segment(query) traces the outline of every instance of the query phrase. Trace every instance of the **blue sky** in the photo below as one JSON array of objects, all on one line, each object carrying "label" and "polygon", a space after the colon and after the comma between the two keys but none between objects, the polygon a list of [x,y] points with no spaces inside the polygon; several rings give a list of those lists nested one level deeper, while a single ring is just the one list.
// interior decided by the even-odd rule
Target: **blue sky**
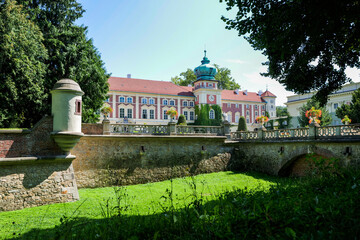
[{"label": "blue sky", "polygon": [[240,85],[242,90],[255,91],[268,89],[277,96],[277,105],[282,105],[286,100],[286,96],[293,95],[274,80],[260,76],[260,72],[267,71],[261,63],[267,60],[259,51],[253,50],[249,43],[234,30],[226,30],[224,22],[220,19],[222,15],[232,17],[236,13],[226,11],[226,5],[218,0],[182,0],[178,1],[162,0],[79,0],[86,12],[77,22],[88,27],[88,37],[93,39],[95,45],[100,53],[108,72],[117,77],[125,77],[129,73],[134,78],[169,81],[174,77],[189,68],[193,69],[201,63],[204,48],[206,44],[207,55],[211,62],[230,69],[233,77]]}]

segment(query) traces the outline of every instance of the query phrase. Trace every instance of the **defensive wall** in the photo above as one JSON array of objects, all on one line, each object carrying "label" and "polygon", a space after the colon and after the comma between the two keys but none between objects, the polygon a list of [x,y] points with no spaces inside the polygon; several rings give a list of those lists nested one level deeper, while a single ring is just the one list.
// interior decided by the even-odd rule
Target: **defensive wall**
[{"label": "defensive wall", "polygon": [[77,83],[68,79],[62,79],[56,83],[51,93],[53,97],[52,116],[45,117],[30,130],[0,130],[0,212],[53,203],[74,201],[79,199],[78,187],[96,187],[133,184],[151,182],[203,173],[231,170],[254,170],[274,175],[291,176],[300,176],[309,170],[306,156],[310,153],[330,159],[337,158],[341,165],[356,168],[360,166],[360,125],[317,127],[311,125],[309,128],[266,131],[230,133],[230,124],[225,120],[221,126],[178,126],[172,122],[165,126],[121,124],[112,124],[106,119],[100,124],[81,124],[81,97],[83,93]]}]

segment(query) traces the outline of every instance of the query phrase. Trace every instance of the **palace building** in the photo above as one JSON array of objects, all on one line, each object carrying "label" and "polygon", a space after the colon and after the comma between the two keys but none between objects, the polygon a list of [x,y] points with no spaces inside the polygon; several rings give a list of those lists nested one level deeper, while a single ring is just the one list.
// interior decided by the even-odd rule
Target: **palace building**
[{"label": "palace building", "polygon": [[[166,111],[172,108],[176,109],[178,113],[185,116],[187,123],[194,123],[196,118],[195,111],[195,106],[201,107],[201,104],[218,105],[222,108],[222,112],[225,113],[229,122],[234,124],[238,122],[240,116],[244,116],[249,126],[254,123],[257,116],[265,115],[265,111],[269,112],[271,118],[276,116],[276,109],[275,104],[276,96],[267,90],[264,92],[252,92],[236,90],[223,90],[219,88],[218,83],[215,79],[216,69],[210,62],[205,53],[205,55],[200,65],[194,69],[197,79],[192,86],[178,86],[171,82],[139,79],[133,79],[129,74],[127,78],[117,77],[110,77],[108,81],[109,85],[109,97],[105,104],[111,107],[113,110],[109,117],[110,121],[114,123],[126,123],[147,124],[151,125],[160,124],[167,124],[169,121]],[[209,119],[214,119],[215,110],[210,110],[209,115]]]}]

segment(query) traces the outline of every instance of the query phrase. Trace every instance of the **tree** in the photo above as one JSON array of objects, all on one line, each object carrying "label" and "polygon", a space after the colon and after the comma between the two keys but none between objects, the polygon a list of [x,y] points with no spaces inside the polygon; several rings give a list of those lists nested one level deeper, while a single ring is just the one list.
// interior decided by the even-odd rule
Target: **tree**
[{"label": "tree", "polygon": [[[288,111],[287,107],[281,106],[277,106],[276,109],[276,115],[279,119],[275,120],[278,122],[278,129],[291,128],[291,124],[290,126],[291,121],[291,117]],[[282,118],[279,117],[284,117]]]},{"label": "tree", "polygon": [[222,16],[222,20],[226,22],[226,29],[234,29],[239,32],[239,36],[244,35],[246,40],[250,43],[255,50],[261,50],[268,60],[265,64],[269,67],[265,75],[275,79],[287,87],[286,89],[302,94],[314,90],[318,90],[316,97],[323,106],[326,102],[328,94],[339,88],[349,80],[344,72],[346,67],[360,67],[359,59],[360,55],[360,32],[359,27],[360,1],[337,1],[307,0],[299,1],[285,0],[281,1],[277,0],[219,0],[226,2],[228,10],[238,6],[238,12],[234,20]]},{"label": "tree", "polygon": [[305,127],[309,125],[309,117],[308,119],[305,115],[306,111],[310,110],[313,107],[315,107],[315,109],[320,109],[322,112],[322,116],[318,119],[322,122],[320,122],[320,126],[325,126],[330,124],[332,120],[331,116],[325,107],[320,107],[320,103],[313,98],[311,98],[311,99],[307,101],[307,103],[302,106],[299,111],[300,112],[300,116],[298,118],[299,123],[301,127]]},{"label": "tree", "polygon": [[186,123],[186,119],[184,115],[183,114],[179,115],[179,116],[178,120],[177,125],[188,125]]},{"label": "tree", "polygon": [[352,121],[352,123],[360,123],[360,89],[357,89],[352,95],[352,100],[350,104],[344,104],[337,108],[336,112],[336,116],[342,119],[343,119],[345,115],[349,115],[348,116]]},{"label": "tree", "polygon": [[45,64],[42,64],[47,57],[46,49],[42,43],[43,39],[43,35],[37,26],[29,20],[27,15],[22,11],[22,7],[18,5],[12,0],[7,0],[0,4],[0,93],[0,127],[19,127],[28,126],[32,123],[38,121],[40,117],[38,113],[43,111],[43,100],[48,96],[43,92],[44,84]]},{"label": "tree", "polygon": [[[197,104],[195,107],[195,114],[197,117],[194,124],[196,125],[213,126],[220,126],[222,121],[222,111],[220,106],[218,105],[216,105],[202,104],[200,108]],[[214,112],[215,117],[214,119],[210,119],[209,116],[209,114],[212,109]]]},{"label": "tree", "polygon": [[237,131],[247,131],[247,126],[246,121],[244,116],[242,116],[239,118],[238,127]]},{"label": "tree", "polygon": [[70,78],[78,82],[81,88],[85,93],[83,97],[83,111],[82,116],[84,122],[97,122],[99,115],[95,113],[102,107],[103,101],[107,98],[108,88],[107,80],[109,76],[106,72],[104,65],[97,50],[94,46],[92,40],[86,38],[87,28],[83,26],[79,26],[75,25],[75,21],[81,17],[84,11],[81,5],[74,0],[64,0],[60,1],[44,0],[17,0],[19,4],[22,4],[29,15],[31,20],[38,25],[40,29],[44,33],[44,45],[48,51],[49,57],[45,62],[47,70],[45,77],[45,95],[47,99],[46,109],[42,113],[50,113],[51,100],[47,95],[57,80],[64,78]]},{"label": "tree", "polygon": [[[231,70],[225,67],[220,67],[219,65],[215,64],[213,65],[217,68],[217,73],[215,76],[215,80],[219,81],[219,88],[231,90],[240,89],[240,85],[234,81],[236,80],[231,77]],[[181,78],[180,76],[176,76],[170,79],[174,84],[182,86],[194,85],[193,84],[197,79],[195,74],[193,70],[189,68],[184,72],[180,73]]]}]

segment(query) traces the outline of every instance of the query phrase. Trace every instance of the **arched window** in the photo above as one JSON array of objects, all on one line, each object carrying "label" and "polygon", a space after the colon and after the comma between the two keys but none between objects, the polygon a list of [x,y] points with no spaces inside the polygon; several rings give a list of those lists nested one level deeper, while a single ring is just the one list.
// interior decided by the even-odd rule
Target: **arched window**
[{"label": "arched window", "polygon": [[212,108],[209,112],[209,119],[215,119],[215,112]]},{"label": "arched window", "polygon": [[121,103],[125,103],[125,97],[119,97],[119,102]]},{"label": "arched window", "polygon": [[168,100],[164,99],[163,101],[163,105],[168,105]]},{"label": "arched window", "polygon": [[147,98],[142,98],[141,102],[143,103],[141,104],[147,104]]},{"label": "arched window", "polygon": [[155,103],[154,99],[149,99],[149,104],[155,104]]},{"label": "arched window", "polygon": [[132,97],[128,97],[127,99],[127,103],[133,103],[133,101]]}]

